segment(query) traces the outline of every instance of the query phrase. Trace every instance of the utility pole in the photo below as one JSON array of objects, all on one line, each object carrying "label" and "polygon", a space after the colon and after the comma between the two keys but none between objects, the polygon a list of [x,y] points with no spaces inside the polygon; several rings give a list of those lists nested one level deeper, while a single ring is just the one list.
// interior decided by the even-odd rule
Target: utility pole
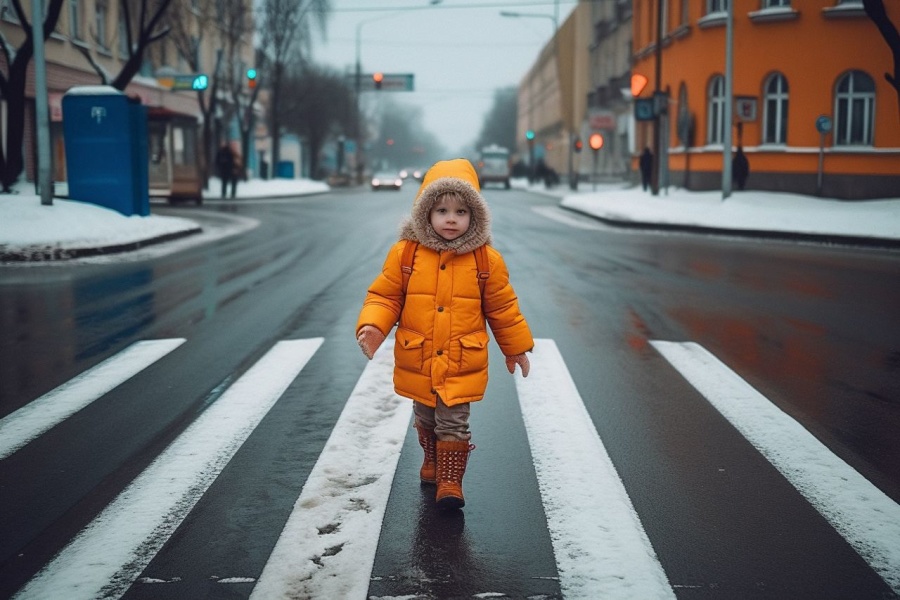
[{"label": "utility pole", "polygon": [[725,103],[723,113],[724,126],[723,137],[722,201],[724,201],[732,194],[732,121],[734,100],[733,99],[733,20],[733,0],[725,0],[727,4],[726,35],[726,54],[725,77]]},{"label": "utility pole", "polygon": [[43,17],[44,13],[42,0],[32,0],[32,37],[34,49],[35,102],[38,154],[37,182],[42,205],[52,205],[52,184],[51,161],[48,109],[48,98],[43,28]]},{"label": "utility pole", "polygon": [[655,77],[654,102],[653,137],[653,166],[651,180],[651,192],[653,196],[659,196],[661,155],[661,113],[665,108],[659,100],[662,93],[661,88],[663,29],[663,0],[657,0],[657,17],[655,57]]}]

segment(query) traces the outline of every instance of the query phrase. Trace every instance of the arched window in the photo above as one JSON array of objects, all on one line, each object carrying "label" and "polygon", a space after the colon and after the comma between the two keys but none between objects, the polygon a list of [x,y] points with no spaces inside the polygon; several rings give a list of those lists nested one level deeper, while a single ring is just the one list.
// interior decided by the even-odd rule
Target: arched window
[{"label": "arched window", "polygon": [[725,78],[721,75],[716,75],[711,80],[708,88],[707,103],[707,144],[720,144],[724,143],[725,91]]},{"label": "arched window", "polygon": [[874,80],[868,75],[861,71],[851,71],[839,78],[835,91],[835,108],[834,145],[871,145],[873,141],[875,89]]},{"label": "arched window", "polygon": [[774,73],[767,79],[764,89],[764,136],[763,143],[784,145],[786,141],[788,114],[788,82],[781,73]]}]

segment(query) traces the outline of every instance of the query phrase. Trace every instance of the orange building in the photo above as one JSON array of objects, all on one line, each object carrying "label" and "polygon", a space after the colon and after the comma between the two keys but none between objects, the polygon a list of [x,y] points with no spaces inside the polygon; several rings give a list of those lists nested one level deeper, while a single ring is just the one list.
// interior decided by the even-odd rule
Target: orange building
[{"label": "orange building", "polygon": [[[733,35],[733,149],[742,146],[751,167],[746,189],[795,192],[847,199],[900,197],[900,97],[884,76],[895,71],[891,50],[863,9],[861,0],[734,0]],[[660,119],[663,164],[662,182],[694,189],[720,189],[722,182],[725,97],[727,0],[634,0],[633,25],[634,73],[644,75],[649,81],[640,98],[651,98],[657,89],[667,94],[668,111]],[[653,147],[653,121],[638,121],[635,148]],[[900,28],[900,2],[884,0],[891,21]],[[656,41],[659,15],[662,21],[662,41],[658,88]],[[831,131],[822,135],[817,127],[823,123],[831,123]]]}]

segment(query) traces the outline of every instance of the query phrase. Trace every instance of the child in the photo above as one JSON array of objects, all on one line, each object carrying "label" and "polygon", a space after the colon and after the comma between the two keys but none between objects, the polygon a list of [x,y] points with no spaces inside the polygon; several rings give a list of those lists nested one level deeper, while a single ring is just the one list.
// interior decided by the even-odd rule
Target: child
[{"label": "child", "polygon": [[[464,504],[462,480],[470,450],[469,403],[483,399],[488,379],[488,336],[484,322],[488,322],[513,374],[517,363],[526,377],[530,367],[526,353],[534,348],[531,332],[519,309],[502,255],[491,247],[490,212],[480,192],[477,175],[469,160],[457,159],[436,163],[427,173],[415,200],[411,216],[401,224],[400,239],[390,250],[381,273],[369,287],[357,325],[357,341],[370,360],[396,322],[394,384],[396,393],[414,400],[415,427],[426,457],[419,474],[423,482],[437,483],[436,502],[440,508],[461,508]],[[406,246],[417,243],[412,259],[404,264]]]}]

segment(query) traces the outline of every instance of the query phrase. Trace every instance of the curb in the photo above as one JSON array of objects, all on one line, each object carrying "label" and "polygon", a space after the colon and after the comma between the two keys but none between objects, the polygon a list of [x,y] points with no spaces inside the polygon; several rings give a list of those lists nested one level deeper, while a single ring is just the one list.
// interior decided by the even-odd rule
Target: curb
[{"label": "curb", "polygon": [[85,257],[115,254],[134,250],[188,236],[201,233],[203,229],[198,226],[193,228],[126,243],[107,246],[69,249],[49,246],[25,248],[15,251],[8,251],[0,245],[0,262],[30,262],[59,261]]},{"label": "curb", "polygon": [[608,225],[625,229],[637,229],[681,232],[736,237],[743,237],[753,239],[769,239],[789,241],[804,241],[824,244],[881,249],[900,249],[900,239],[845,235],[750,229],[735,229],[697,225],[628,221],[601,216],[575,208],[564,206],[560,201],[559,208],[593,218]]}]

